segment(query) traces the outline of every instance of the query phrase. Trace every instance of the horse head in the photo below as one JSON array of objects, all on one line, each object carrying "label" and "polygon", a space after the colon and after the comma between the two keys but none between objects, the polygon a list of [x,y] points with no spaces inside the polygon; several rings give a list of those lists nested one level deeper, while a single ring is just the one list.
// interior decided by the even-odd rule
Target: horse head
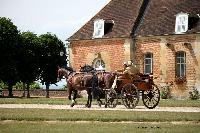
[{"label": "horse head", "polygon": [[67,80],[69,75],[69,74],[73,72],[73,69],[70,67],[62,68],[58,67],[58,73],[57,80],[60,81],[63,77],[64,76]]},{"label": "horse head", "polygon": [[92,66],[85,64],[87,65],[82,66],[84,67],[80,66],[80,72],[90,72],[95,70]]}]

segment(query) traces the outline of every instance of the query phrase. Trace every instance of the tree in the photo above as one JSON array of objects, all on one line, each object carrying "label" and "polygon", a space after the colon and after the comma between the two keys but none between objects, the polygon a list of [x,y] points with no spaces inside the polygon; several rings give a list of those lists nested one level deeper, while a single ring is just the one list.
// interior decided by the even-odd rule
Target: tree
[{"label": "tree", "polygon": [[66,51],[63,42],[56,37],[57,36],[49,33],[45,34],[44,34],[40,36],[39,36],[41,48],[40,49],[41,58],[40,59],[40,69],[41,73],[40,78],[43,83],[45,83],[46,87],[47,94],[46,97],[49,98],[49,85],[57,82],[57,72],[58,66],[64,65],[65,62],[66,64],[66,57],[65,59]]},{"label": "tree", "polygon": [[0,59],[1,63],[0,68],[0,80],[8,84],[9,96],[13,96],[12,91],[12,86],[19,80],[17,68],[18,63],[18,50],[20,47],[20,36],[16,26],[12,23],[10,19],[4,17],[0,17]]},{"label": "tree", "polygon": [[18,70],[20,79],[22,82],[27,84],[27,98],[31,97],[30,96],[29,90],[30,86],[30,84],[34,82],[37,78],[39,74],[39,61],[40,53],[38,52],[40,48],[39,45],[39,39],[36,34],[35,34],[31,32],[25,32],[21,33],[21,41],[22,39],[21,47],[19,51],[20,51],[19,58]]}]

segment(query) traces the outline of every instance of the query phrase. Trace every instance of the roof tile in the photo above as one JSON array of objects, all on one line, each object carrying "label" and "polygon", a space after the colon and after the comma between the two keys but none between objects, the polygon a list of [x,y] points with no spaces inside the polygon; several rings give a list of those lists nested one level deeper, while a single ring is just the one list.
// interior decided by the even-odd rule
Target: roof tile
[{"label": "roof tile", "polygon": [[[143,20],[138,28],[136,35],[143,36],[156,35],[175,34],[175,21],[176,17],[175,15],[181,12],[190,14],[188,15],[198,15],[196,14],[200,13],[200,0],[150,0],[148,7],[146,9]],[[193,29],[187,31],[186,33],[195,33],[199,31],[200,31],[200,20]]]},{"label": "roof tile", "polygon": [[142,0],[111,0],[105,7],[90,20],[81,28],[73,35],[68,39],[71,40],[90,39],[92,39],[93,31],[93,24],[94,20],[99,19],[110,20],[114,20],[114,25],[112,30],[113,31],[103,36],[103,38],[119,37],[126,36],[130,36],[132,29],[139,12],[142,2]]}]

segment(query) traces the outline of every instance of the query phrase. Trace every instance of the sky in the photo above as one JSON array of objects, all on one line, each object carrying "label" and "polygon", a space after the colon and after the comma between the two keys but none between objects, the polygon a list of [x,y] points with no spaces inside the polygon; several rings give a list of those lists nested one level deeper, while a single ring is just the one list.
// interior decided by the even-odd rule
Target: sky
[{"label": "sky", "polygon": [[99,11],[111,0],[0,0],[0,17],[6,17],[11,19],[14,24],[15,25],[16,25],[21,32],[28,31],[34,32],[35,33],[39,35],[44,34],[48,32],[50,32],[54,34],[65,43],[67,38],[68,38],[72,35],[88,21]]},{"label": "sky", "polygon": [[[18,28],[21,32],[30,31],[35,33],[38,35],[44,34],[50,32],[54,34],[65,43],[67,42],[65,40],[75,33],[79,29],[97,13],[111,0],[0,0],[0,17],[6,17],[11,19],[12,21]],[[57,83],[58,86],[53,85],[49,88],[62,88],[66,84],[64,80]],[[41,86],[44,88],[46,86]]]}]

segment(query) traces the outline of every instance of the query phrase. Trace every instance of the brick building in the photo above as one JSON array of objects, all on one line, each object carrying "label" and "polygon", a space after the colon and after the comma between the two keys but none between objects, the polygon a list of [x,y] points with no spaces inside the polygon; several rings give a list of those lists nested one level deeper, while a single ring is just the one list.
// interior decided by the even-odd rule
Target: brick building
[{"label": "brick building", "polygon": [[169,82],[173,82],[174,85],[171,91],[173,97],[184,98],[188,96],[188,92],[194,87],[200,89],[200,34],[200,23],[199,19],[200,7],[200,0],[111,0],[106,6],[73,35],[68,39],[70,43],[70,61],[73,68],[78,69],[80,65],[89,64],[94,66],[95,68],[100,69],[104,68],[107,71],[114,71],[122,68],[122,63],[129,60],[133,60],[135,64],[137,64],[141,73],[145,73],[147,74],[151,73],[158,78],[155,82],[163,85]]}]

